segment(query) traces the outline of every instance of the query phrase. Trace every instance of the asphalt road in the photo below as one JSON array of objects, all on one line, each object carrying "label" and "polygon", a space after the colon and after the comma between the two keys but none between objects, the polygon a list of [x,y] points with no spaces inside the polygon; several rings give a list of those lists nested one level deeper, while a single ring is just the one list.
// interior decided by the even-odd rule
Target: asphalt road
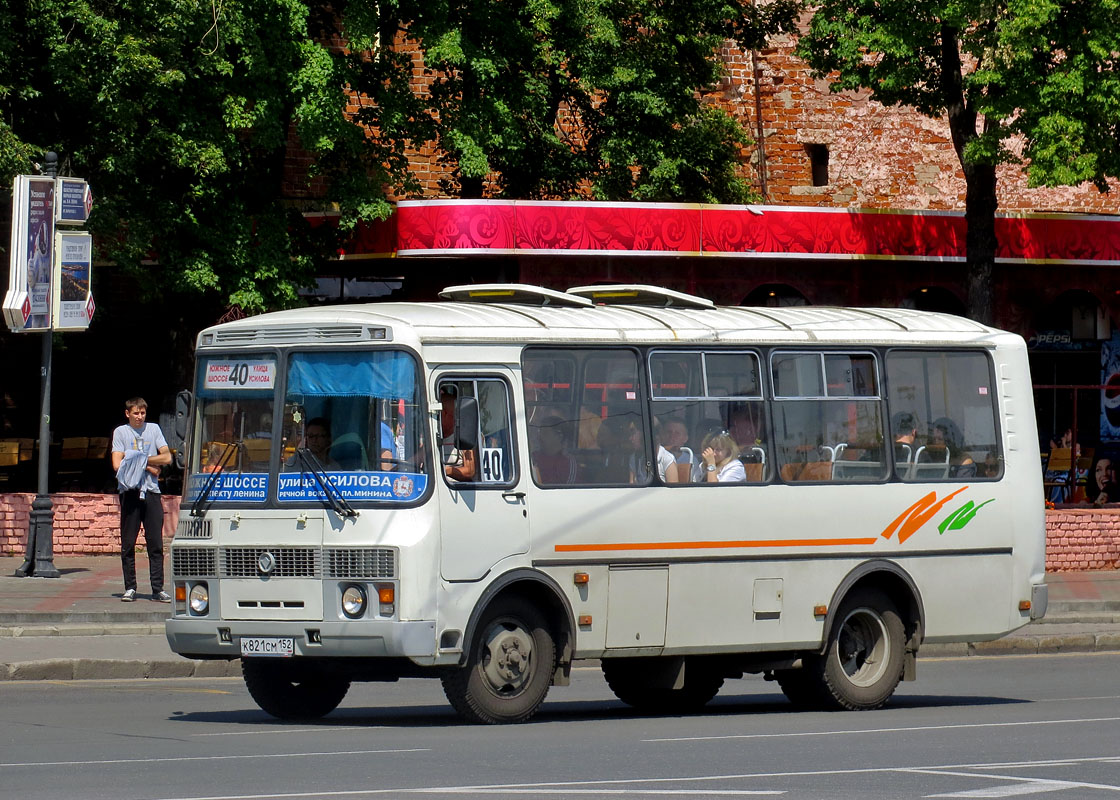
[{"label": "asphalt road", "polygon": [[340,708],[319,723],[282,724],[262,714],[237,679],[32,682],[0,683],[0,797],[24,800],[39,798],[331,798],[470,795],[548,798],[750,797],[833,798],[1015,797],[1060,791],[1063,798],[1116,796],[1120,785],[1120,653],[920,659],[918,682],[903,684],[887,709],[864,713],[794,713],[774,685],[755,678],[730,682],[704,713],[683,717],[641,717],[614,700],[597,669],[577,669],[571,687],[555,688],[535,721],[519,726],[489,727],[460,724],[435,681],[356,685]]}]

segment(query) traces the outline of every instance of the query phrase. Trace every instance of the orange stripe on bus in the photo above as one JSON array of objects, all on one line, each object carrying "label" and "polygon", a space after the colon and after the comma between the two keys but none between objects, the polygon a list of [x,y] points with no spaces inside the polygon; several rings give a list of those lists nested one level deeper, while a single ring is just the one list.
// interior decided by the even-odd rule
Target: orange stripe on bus
[{"label": "orange stripe on bus", "polygon": [[877,541],[876,537],[866,538],[771,540],[715,541],[674,542],[651,542],[555,545],[555,552],[603,551],[648,550],[715,549],[774,547],[820,547],[854,545],[874,545]]}]

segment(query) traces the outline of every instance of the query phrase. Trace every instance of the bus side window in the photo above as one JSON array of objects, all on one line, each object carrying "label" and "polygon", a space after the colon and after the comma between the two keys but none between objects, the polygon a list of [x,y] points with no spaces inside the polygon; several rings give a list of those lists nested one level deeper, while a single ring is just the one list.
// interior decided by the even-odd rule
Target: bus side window
[{"label": "bus side window", "polygon": [[508,386],[501,379],[477,378],[442,382],[439,387],[440,411],[440,442],[441,462],[445,478],[456,483],[473,483],[487,485],[509,485],[515,481]]}]

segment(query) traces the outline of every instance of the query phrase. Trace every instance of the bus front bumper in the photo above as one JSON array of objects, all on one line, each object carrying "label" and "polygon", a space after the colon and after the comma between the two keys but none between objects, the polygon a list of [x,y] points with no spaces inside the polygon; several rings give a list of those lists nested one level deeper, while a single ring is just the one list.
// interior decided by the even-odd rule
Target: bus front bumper
[{"label": "bus front bumper", "polygon": [[206,659],[221,658],[232,659],[242,657],[241,639],[291,640],[292,655],[298,657],[405,657],[423,660],[431,659],[436,653],[435,621],[370,621],[366,622],[316,621],[265,621],[174,618],[167,619],[165,631],[171,650],[187,658]]}]

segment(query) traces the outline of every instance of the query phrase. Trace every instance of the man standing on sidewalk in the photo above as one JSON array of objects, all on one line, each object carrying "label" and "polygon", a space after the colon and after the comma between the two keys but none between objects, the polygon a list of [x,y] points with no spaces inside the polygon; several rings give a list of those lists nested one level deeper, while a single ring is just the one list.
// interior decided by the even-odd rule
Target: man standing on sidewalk
[{"label": "man standing on sidewalk", "polygon": [[117,474],[121,514],[121,554],[125,589],[121,599],[126,603],[136,600],[135,546],[142,523],[149,561],[152,600],[169,603],[172,599],[163,589],[163,511],[158,483],[159,467],[172,462],[170,450],[158,425],[146,422],[147,404],[143,398],[135,397],[125,402],[126,424],[114,429],[112,446],[112,465]]}]

